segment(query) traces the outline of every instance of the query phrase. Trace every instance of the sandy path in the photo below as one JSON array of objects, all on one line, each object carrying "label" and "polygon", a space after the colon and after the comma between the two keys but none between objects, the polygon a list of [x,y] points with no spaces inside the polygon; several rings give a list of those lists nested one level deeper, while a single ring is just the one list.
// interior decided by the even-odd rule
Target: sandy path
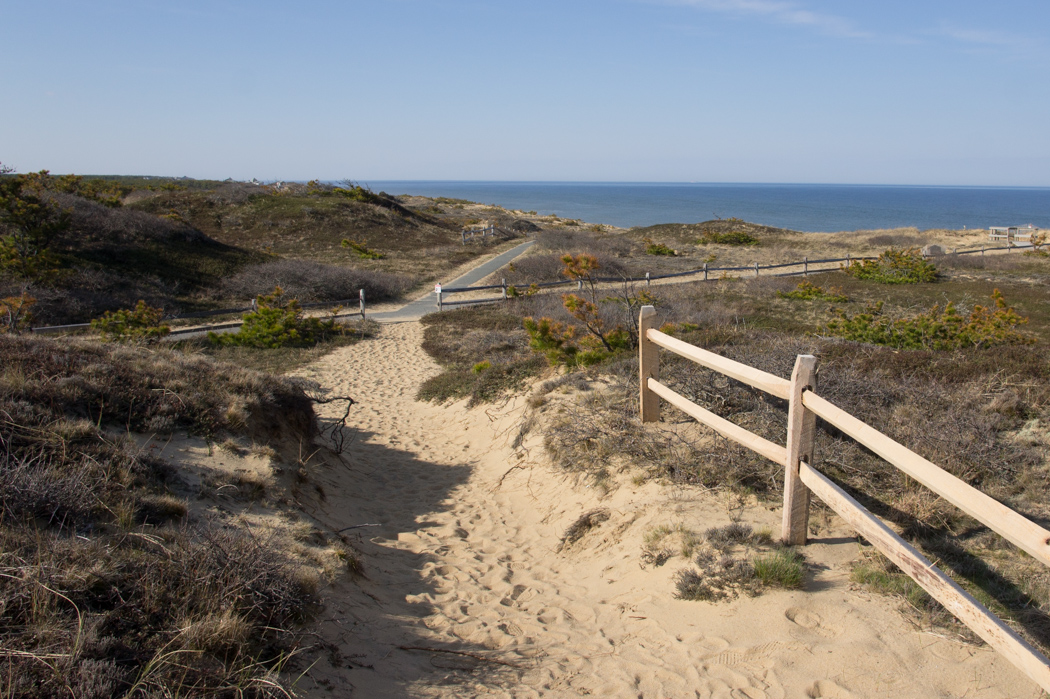
[{"label": "sandy path", "polygon": [[[348,420],[355,439],[345,463],[318,462],[302,495],[303,508],[329,530],[374,523],[348,532],[363,555],[367,578],[339,580],[328,588],[318,634],[327,651],[299,687],[314,697],[564,697],[588,695],[616,697],[1037,697],[1035,686],[992,652],[923,633],[910,625],[889,600],[850,589],[847,562],[857,554],[857,543],[840,527],[805,550],[815,570],[804,591],[777,592],[715,604],[673,600],[672,573],[688,564],[681,556],[658,568],[640,566],[642,532],[656,524],[681,524],[700,530],[727,523],[732,515],[777,531],[777,512],[760,507],[738,508],[715,496],[656,485],[623,485],[604,498],[537,463],[499,479],[514,465],[527,466],[542,453],[533,436],[519,452],[510,448],[521,413],[520,400],[499,408],[465,410],[461,404],[439,407],[414,401],[419,383],[439,370],[420,348],[422,330],[418,322],[383,326],[379,338],[339,350],[299,372],[359,401]],[[612,518],[566,552],[556,552],[562,533],[581,513],[598,506],[608,508]],[[417,651],[413,646],[457,652]]]}]

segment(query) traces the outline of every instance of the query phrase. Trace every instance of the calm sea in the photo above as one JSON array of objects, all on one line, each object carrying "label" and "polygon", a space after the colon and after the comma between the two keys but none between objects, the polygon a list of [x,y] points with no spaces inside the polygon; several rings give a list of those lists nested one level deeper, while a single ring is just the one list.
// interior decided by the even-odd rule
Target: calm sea
[{"label": "calm sea", "polygon": [[424,181],[372,181],[365,183],[377,192],[452,197],[517,209],[626,227],[668,223],[693,223],[718,218],[736,217],[751,222],[802,231],[839,231],[904,227],[957,229],[1029,224],[1050,229],[1050,188],[891,186],[649,183],[543,183]]}]

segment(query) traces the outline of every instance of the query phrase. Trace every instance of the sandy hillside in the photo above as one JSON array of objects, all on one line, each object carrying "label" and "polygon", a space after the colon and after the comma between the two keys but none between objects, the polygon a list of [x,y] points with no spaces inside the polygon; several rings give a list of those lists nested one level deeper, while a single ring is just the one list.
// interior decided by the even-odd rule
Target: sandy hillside
[{"label": "sandy hillside", "polygon": [[[354,440],[343,459],[314,463],[311,488],[302,488],[301,505],[324,529],[349,529],[363,555],[367,578],[343,578],[327,588],[317,640],[326,650],[299,687],[312,697],[571,697],[575,696],[642,697],[1038,697],[1038,688],[995,653],[917,629],[896,609],[894,601],[853,588],[847,566],[859,550],[849,531],[834,521],[805,552],[812,568],[805,589],[713,603],[674,600],[672,574],[689,563],[678,555],[662,566],[642,565],[642,534],[656,525],[682,525],[700,531],[737,519],[778,532],[778,511],[709,494],[648,483],[637,487],[627,477],[606,497],[545,467],[536,435],[512,449],[525,404],[521,398],[500,407],[435,406],[414,401],[417,386],[439,369],[420,348],[423,332],[418,322],[383,326],[379,338],[338,350],[299,372],[359,401],[347,421]],[[600,506],[610,518],[567,549],[557,551],[564,532],[583,513]]]}]

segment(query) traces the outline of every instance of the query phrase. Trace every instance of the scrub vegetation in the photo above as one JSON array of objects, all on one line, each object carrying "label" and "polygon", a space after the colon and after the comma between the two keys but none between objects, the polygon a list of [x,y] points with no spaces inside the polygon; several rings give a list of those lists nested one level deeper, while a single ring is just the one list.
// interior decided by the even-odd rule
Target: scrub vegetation
[{"label": "scrub vegetation", "polygon": [[[605,352],[594,361],[569,361],[561,347],[589,336],[604,350],[592,328],[600,315],[604,328],[632,329],[612,299],[646,292],[664,330],[685,341],[783,377],[790,376],[796,354],[815,354],[820,360],[819,394],[1035,521],[1050,521],[1046,497],[1050,467],[1050,312],[1044,302],[1050,271],[1042,257],[1008,253],[996,255],[944,256],[913,266],[926,282],[882,284],[839,270],[803,281],[771,278],[731,279],[671,286],[613,283],[595,285],[598,313],[564,301],[567,295],[556,289],[517,297],[498,307],[455,310],[455,324],[466,328],[486,315],[499,314],[502,331],[516,336],[516,356],[524,360],[528,349],[565,373],[537,386],[529,401],[531,430],[542,430],[551,460],[603,489],[615,488],[616,473],[631,470],[635,482],[650,478],[745,494],[774,502],[781,497],[782,468],[699,427],[670,429],[684,417],[667,405],[657,426],[641,426],[637,419],[637,359],[629,341],[623,351]],[[819,425],[815,465],[943,566],[954,578],[1038,645],[1050,648],[1050,575],[1032,560],[841,433]],[[786,404],[664,351],[660,378],[676,391],[721,416],[775,442],[784,442]],[[804,565],[787,553],[773,548],[745,556],[704,558],[677,580],[684,597],[717,598],[721,589],[749,592],[758,580],[790,587],[804,581]],[[645,250],[588,233],[555,233],[540,237],[551,248],[515,264],[515,270],[546,270],[546,279],[566,278],[556,264],[556,247],[624,271],[646,259]],[[897,593],[892,565],[879,575],[864,565],[856,580]],[[642,563],[660,565],[680,549],[671,536],[653,544]],[[935,604],[922,601],[922,617],[937,624],[948,621]],[[469,367],[490,358],[479,344],[461,362]],[[819,532],[827,512],[817,503],[811,525]],[[900,244],[898,237],[879,235],[878,244]],[[453,314],[444,313],[431,324],[452,323]],[[708,590],[710,580],[727,580]],[[916,603],[907,589],[901,598]],[[905,268],[915,260],[904,254]]]},{"label": "scrub vegetation", "polygon": [[164,435],[182,430],[217,442],[231,437],[252,441],[273,453],[295,443],[311,441],[317,430],[311,400],[296,383],[193,355],[133,346],[0,335],[0,614],[1,674],[6,694],[19,697],[208,696],[222,694],[252,697],[281,696],[286,683],[278,675],[296,651],[300,623],[310,617],[317,584],[316,575],[277,537],[253,531],[245,525],[189,513],[190,498],[211,498],[213,491],[206,481],[193,496],[185,490],[177,471],[129,437],[130,432]]}]

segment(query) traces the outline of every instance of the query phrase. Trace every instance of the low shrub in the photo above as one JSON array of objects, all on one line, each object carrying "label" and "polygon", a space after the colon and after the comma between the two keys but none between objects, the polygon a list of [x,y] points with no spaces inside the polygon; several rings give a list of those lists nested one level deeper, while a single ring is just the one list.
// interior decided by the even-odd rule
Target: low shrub
[{"label": "low shrub", "polygon": [[706,228],[702,233],[702,237],[698,240],[698,244],[704,245],[709,244],[719,244],[741,246],[754,246],[760,244],[760,240],[746,231],[737,231],[717,232]]},{"label": "low shrub", "polygon": [[677,251],[676,251],[664,244],[655,242],[649,238],[644,238],[643,241],[646,245],[645,253],[648,255],[659,256],[677,256]]},{"label": "low shrub", "polygon": [[279,285],[288,296],[297,298],[302,302],[330,302],[355,299],[363,288],[368,302],[376,302],[400,298],[412,285],[413,280],[405,276],[356,268],[325,264],[313,261],[292,259],[283,259],[245,267],[222,283],[222,296],[229,298],[248,299],[267,293]]},{"label": "low shrub", "polygon": [[218,334],[214,332],[208,332],[209,341],[217,345],[242,346],[269,349],[310,346],[326,336],[339,333],[340,329],[334,318],[322,319],[314,317],[305,317],[298,299],[285,300],[283,290],[277,286],[271,294],[257,297],[257,310],[244,314],[242,328],[237,333]]},{"label": "low shrub", "polygon": [[470,405],[496,400],[508,392],[522,388],[528,380],[541,372],[545,364],[543,358],[536,356],[529,350],[526,333],[522,330],[520,318],[497,306],[476,306],[427,315],[423,320],[425,327],[423,349],[443,367],[442,373],[424,382],[417,394],[417,399],[438,402],[468,398]]},{"label": "low shrub", "polygon": [[162,323],[164,309],[151,307],[140,299],[133,310],[124,309],[113,312],[107,312],[100,318],[91,321],[91,327],[99,332],[104,340],[115,342],[141,341],[146,342],[156,341],[170,333],[170,326]]},{"label": "low shrub", "polygon": [[168,464],[124,435],[127,430],[145,433],[182,429],[216,439],[226,432],[241,437],[309,443],[317,433],[311,401],[295,383],[174,351],[78,341],[0,335],[0,561],[0,644],[5,650],[2,671],[4,694],[32,699],[73,696],[95,699],[130,696],[276,696],[286,685],[276,674],[296,645],[297,628],[317,602],[315,586],[300,564],[282,553],[279,542],[241,525],[201,515],[191,523],[183,521],[188,506],[170,490],[183,486]]},{"label": "low shrub", "polygon": [[23,290],[19,295],[0,299],[0,332],[17,334],[29,327],[33,317],[31,310],[32,306],[36,304],[36,299]]},{"label": "low shrub", "polygon": [[341,242],[341,246],[346,249],[349,249],[356,254],[359,258],[366,259],[382,259],[386,256],[374,250],[370,249],[361,243],[344,238]]},{"label": "low shrub", "polygon": [[714,601],[725,598],[733,597],[742,592],[751,596],[759,592],[759,583],[752,563],[748,560],[726,555],[717,556],[705,551],[698,554],[695,561],[700,570],[689,568],[678,571],[674,577],[676,591],[674,596],[679,599],[698,601]]},{"label": "low shrub", "polygon": [[794,290],[786,292],[780,291],[776,292],[778,297],[799,300],[822,300],[839,303],[849,301],[848,297],[843,294],[841,289],[836,287],[829,287],[826,289],[807,280],[801,280]]},{"label": "low shrub", "polygon": [[1015,344],[1032,344],[1036,339],[1018,329],[1029,321],[1007,305],[999,289],[993,291],[994,309],[976,304],[968,317],[960,314],[950,302],[942,309],[937,304],[929,311],[912,317],[892,320],[882,314],[883,301],[867,307],[865,312],[850,316],[843,311],[837,311],[839,318],[828,323],[827,329],[830,334],[850,340],[903,349],[951,350]]},{"label": "low shrub", "polygon": [[936,282],[939,277],[936,267],[923,258],[918,248],[897,249],[891,248],[883,252],[874,260],[859,260],[851,262],[843,271],[858,279],[872,281],[885,284],[907,284]]}]

